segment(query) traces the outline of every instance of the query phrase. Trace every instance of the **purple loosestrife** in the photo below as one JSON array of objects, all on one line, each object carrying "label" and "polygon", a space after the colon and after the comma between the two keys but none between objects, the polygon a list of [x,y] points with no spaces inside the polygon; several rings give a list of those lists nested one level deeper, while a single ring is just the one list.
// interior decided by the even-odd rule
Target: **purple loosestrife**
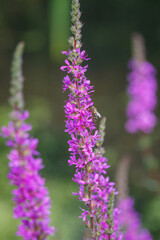
[{"label": "purple loosestrife", "polygon": [[71,14],[72,18],[72,22],[71,31],[74,35],[68,40],[71,47],[68,51],[62,52],[68,57],[65,61],[65,66],[61,66],[61,70],[67,72],[67,74],[64,78],[63,83],[63,91],[69,90],[69,98],[65,105],[66,126],[66,130],[70,135],[72,139],[68,141],[70,154],[69,165],[75,165],[76,171],[73,180],[79,184],[79,192],[74,194],[79,196],[79,200],[83,202],[85,206],[85,210],[81,208],[82,212],[81,216],[85,224],[90,230],[90,239],[94,240],[111,239],[120,239],[117,218],[118,210],[113,208],[114,195],[116,191],[114,187],[114,183],[109,181],[109,177],[106,174],[109,167],[107,160],[103,155],[101,151],[94,149],[100,140],[100,135],[96,129],[95,118],[99,115],[93,105],[94,104],[91,98],[91,95],[93,91],[93,86],[90,85],[90,80],[87,79],[85,75],[88,66],[81,64],[85,61],[88,61],[89,59],[85,51],[81,49],[81,29],[82,25],[80,19],[79,0],[72,0],[72,10]]},{"label": "purple loosestrife", "polygon": [[38,140],[30,136],[29,132],[32,128],[30,124],[24,122],[29,116],[29,112],[24,110],[24,104],[22,91],[23,87],[22,64],[22,55],[24,44],[20,43],[17,47],[15,51],[12,67],[11,94],[10,103],[13,109],[13,111],[10,116],[11,120],[8,125],[8,127],[2,127],[2,136],[8,139],[6,145],[12,149],[8,155],[10,172],[9,171],[8,177],[11,185],[15,185],[17,188],[12,191],[13,196],[13,200],[15,204],[14,211],[14,218],[21,218],[21,223],[18,228],[17,235],[22,236],[24,240],[46,240],[48,235],[53,235],[54,231],[54,227],[49,227],[50,221],[49,217],[50,213],[50,200],[48,191],[45,186],[45,180],[39,175],[39,171],[43,168],[42,160],[39,156],[39,153],[36,149],[38,142]]},{"label": "purple loosestrife", "polygon": [[122,199],[119,203],[119,208],[121,212],[119,215],[119,223],[124,232],[122,240],[152,240],[152,238],[148,230],[142,228],[139,214],[135,211],[134,206],[134,202],[133,198],[129,197],[128,197],[124,199]]},{"label": "purple loosestrife", "polygon": [[143,38],[138,34],[133,35],[133,59],[129,63],[129,67],[131,71],[128,76],[128,80],[129,84],[127,90],[130,99],[127,108],[126,113],[128,119],[126,123],[126,130],[131,133],[141,132],[146,133],[150,133],[156,125],[157,120],[155,115],[153,111],[154,111],[157,101],[156,95],[157,83],[155,75],[156,75],[156,71],[152,64],[146,61],[144,51],[144,47]]},{"label": "purple loosestrife", "polygon": [[129,197],[128,194],[128,177],[131,158],[129,155],[125,155],[121,160],[119,164],[119,166],[117,170],[117,185],[119,193],[118,198],[118,202],[117,204],[120,211],[120,213],[118,216],[118,221],[120,226],[123,231],[123,235],[122,240],[152,240],[152,238],[148,230],[142,228],[141,223],[140,217],[139,215],[134,208],[134,202],[133,198]]}]

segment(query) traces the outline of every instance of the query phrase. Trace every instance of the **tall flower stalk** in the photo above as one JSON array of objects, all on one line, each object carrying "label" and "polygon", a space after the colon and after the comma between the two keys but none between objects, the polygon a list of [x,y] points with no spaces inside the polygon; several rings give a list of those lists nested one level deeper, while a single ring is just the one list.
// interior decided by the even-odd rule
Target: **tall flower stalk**
[{"label": "tall flower stalk", "polygon": [[123,199],[120,201],[118,206],[121,212],[119,215],[119,223],[124,232],[123,231],[123,236],[122,240],[152,240],[152,237],[149,232],[148,229],[143,228],[141,222],[140,214],[137,212],[136,211],[134,207],[134,200],[132,197],[128,197],[124,199]]},{"label": "tall flower stalk", "polygon": [[154,67],[150,63],[146,61],[146,53],[144,39],[142,35],[138,33],[134,33],[132,36],[132,55],[133,59],[129,62],[129,66],[131,70],[128,76],[129,85],[128,86],[127,91],[129,98],[129,102],[126,111],[127,116],[126,129],[129,133],[138,133],[138,146],[142,156],[144,166],[148,169],[150,179],[154,185],[154,189],[159,193],[159,177],[158,160],[154,154],[152,137],[150,134],[154,129],[157,123],[157,119],[154,112],[157,102],[157,98],[156,94],[157,88],[156,71]]},{"label": "tall flower stalk", "polygon": [[128,181],[129,167],[131,160],[130,156],[126,155],[121,159],[117,172],[117,185],[119,193],[118,198],[118,202],[117,204],[120,211],[120,213],[118,216],[119,224],[123,232],[123,235],[122,240],[152,240],[152,237],[149,232],[148,229],[143,228],[141,222],[140,214],[135,210],[134,205],[134,198],[129,196],[128,185]]},{"label": "tall flower stalk", "polygon": [[18,228],[17,235],[22,236],[24,240],[46,240],[48,235],[53,235],[54,231],[54,227],[49,227],[50,221],[49,217],[50,213],[50,199],[48,191],[45,186],[45,180],[39,174],[39,170],[43,169],[42,159],[39,157],[39,153],[36,149],[39,140],[30,136],[29,132],[32,126],[24,121],[29,118],[29,112],[24,110],[24,103],[22,90],[23,90],[22,60],[22,56],[24,45],[23,43],[19,43],[16,48],[12,64],[12,75],[10,92],[11,96],[9,100],[11,107],[12,105],[13,110],[10,116],[11,121],[9,122],[8,127],[2,127],[2,136],[8,139],[6,145],[11,148],[9,155],[8,154],[10,173],[9,171],[8,177],[10,181],[10,184],[17,187],[12,192],[13,196],[13,200],[15,204],[14,209],[14,218],[18,218],[21,219],[21,223]]},{"label": "tall flower stalk", "polygon": [[[69,98],[65,105],[66,126],[66,130],[70,135],[72,139],[68,141],[70,154],[69,165],[74,165],[76,169],[73,180],[79,184],[79,192],[74,194],[79,196],[79,200],[83,202],[85,206],[85,209],[81,208],[82,212],[81,216],[85,224],[90,230],[90,239],[94,240],[109,239],[120,239],[118,232],[118,227],[116,221],[117,210],[113,208],[113,213],[112,212],[113,195],[117,193],[114,187],[114,183],[110,182],[108,176],[106,176],[109,166],[106,159],[101,151],[96,151],[95,148],[100,139],[100,135],[97,130],[95,120],[99,115],[93,105],[94,104],[91,98],[92,91],[94,92],[93,88],[90,84],[90,80],[87,79],[85,75],[88,66],[82,63],[89,60],[89,59],[85,51],[81,49],[81,30],[82,24],[80,21],[81,14],[79,9],[80,5],[78,0],[72,0],[72,9],[71,13],[72,21],[71,31],[73,35],[69,39],[70,49],[62,53],[66,55],[65,66],[60,67],[62,71],[66,71],[67,73],[63,80],[63,91],[69,90]],[[109,231],[111,226],[108,219],[112,220],[112,229],[114,231]],[[107,215],[109,208],[110,212]],[[112,219],[111,214],[114,214]]]},{"label": "tall flower stalk", "polygon": [[129,63],[129,67],[131,71],[128,76],[128,80],[129,84],[127,90],[129,97],[129,101],[126,112],[127,115],[126,130],[131,133],[135,133],[139,132],[146,133],[150,133],[156,125],[157,121],[154,111],[157,101],[156,95],[157,83],[155,75],[156,75],[156,71],[152,64],[146,61],[144,41],[143,37],[139,34],[134,34],[132,38],[133,46],[133,59]]}]

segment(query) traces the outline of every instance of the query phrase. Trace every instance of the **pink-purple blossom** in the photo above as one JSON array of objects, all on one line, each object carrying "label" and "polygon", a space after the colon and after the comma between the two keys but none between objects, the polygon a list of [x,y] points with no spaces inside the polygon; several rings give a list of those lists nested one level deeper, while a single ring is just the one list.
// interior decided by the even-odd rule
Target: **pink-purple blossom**
[{"label": "pink-purple blossom", "polygon": [[13,201],[15,202],[14,213],[14,218],[21,218],[21,225],[19,225],[17,235],[22,236],[26,240],[38,240],[40,236],[43,240],[47,239],[47,236],[53,234],[54,228],[49,226],[50,221],[49,217],[50,213],[50,204],[51,204],[48,191],[45,186],[45,179],[39,175],[39,170],[43,169],[42,159],[39,156],[39,152],[35,149],[37,148],[38,140],[34,138],[29,135],[29,131],[31,130],[31,125],[24,122],[29,116],[28,111],[21,112],[15,110],[12,114],[13,121],[9,122],[8,127],[2,127],[2,136],[9,139],[5,144],[12,148],[8,155],[10,171],[8,175],[11,185],[18,187],[12,191],[13,197]]},{"label": "pink-purple blossom", "polygon": [[127,198],[120,200],[119,204],[120,214],[118,215],[119,223],[123,232],[123,236],[122,240],[152,240],[152,238],[148,230],[142,227],[141,224],[140,216],[136,211],[134,208],[134,202],[133,198],[129,197],[128,196]]},{"label": "pink-purple blossom", "polygon": [[67,73],[63,80],[63,91],[69,90],[68,100],[65,103],[66,130],[65,131],[69,133],[71,138],[68,142],[69,146],[70,158],[68,161],[70,165],[74,165],[76,170],[73,180],[79,184],[79,193],[72,193],[79,196],[79,200],[84,203],[85,207],[81,208],[82,212],[81,217],[85,224],[90,230],[90,239],[93,240],[111,239],[118,240],[122,238],[119,233],[118,220],[117,216],[119,211],[115,208],[112,213],[113,217],[113,223],[109,222],[108,210],[111,193],[117,194],[113,182],[110,182],[108,176],[106,176],[108,167],[109,169],[108,161],[100,151],[96,151],[97,144],[101,137],[97,129],[92,110],[94,104],[91,98],[94,91],[90,82],[85,75],[88,65],[84,65],[84,61],[88,61],[89,59],[85,51],[81,50],[81,46],[80,37],[81,39],[80,30],[82,25],[79,20],[80,16],[79,5],[79,0],[73,0],[72,5],[72,13],[71,13],[73,25],[71,29],[74,37],[71,37],[69,41],[71,48],[67,51],[61,52],[68,57],[65,61],[65,65],[61,67],[61,71],[66,71]]},{"label": "pink-purple blossom", "polygon": [[149,62],[145,61],[140,61],[135,59],[129,62],[129,67],[131,71],[128,76],[128,80],[129,84],[127,90],[127,92],[129,96],[129,101],[126,112],[127,118],[128,118],[125,126],[127,131],[131,133],[141,132],[146,133],[150,133],[156,125],[157,121],[154,111],[157,101],[156,93],[157,87],[157,83],[155,75],[156,75],[156,71],[155,69]]},{"label": "pink-purple blossom", "polygon": [[25,240],[46,240],[49,235],[53,235],[54,231],[54,227],[50,227],[50,217],[49,219],[51,203],[48,190],[45,186],[45,179],[40,176],[39,171],[44,168],[42,161],[37,150],[38,139],[31,137],[29,132],[32,128],[32,126],[25,122],[29,117],[29,112],[23,110],[24,105],[22,89],[23,89],[22,62],[22,53],[24,45],[21,42],[16,49],[12,66],[11,92],[10,103],[13,109],[12,113],[10,115],[11,120],[6,128],[4,125],[2,128],[1,135],[5,138],[7,138],[6,145],[11,148],[10,152],[8,155],[10,170],[8,176],[11,185],[17,186],[12,192],[14,204],[14,219],[21,219],[21,223],[18,227],[17,235],[22,237]]}]

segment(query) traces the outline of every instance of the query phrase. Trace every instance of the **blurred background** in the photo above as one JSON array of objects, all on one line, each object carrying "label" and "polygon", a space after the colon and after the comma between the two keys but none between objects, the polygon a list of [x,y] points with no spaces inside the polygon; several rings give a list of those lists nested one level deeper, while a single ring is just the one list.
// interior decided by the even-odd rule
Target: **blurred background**
[{"label": "blurred background", "polygon": [[[85,229],[78,217],[80,215],[79,202],[76,197],[71,194],[77,190],[77,185],[71,181],[74,173],[74,167],[69,167],[67,162],[69,155],[67,150],[68,146],[67,141],[69,137],[64,131],[64,111],[63,106],[68,94],[62,94],[62,80],[64,73],[59,70],[64,61],[64,57],[60,51],[68,49],[67,39],[69,35],[70,19],[70,0],[0,0],[0,126],[8,124],[9,119],[8,114],[10,110],[8,102],[9,94],[10,69],[12,54],[17,43],[22,40],[25,42],[24,64],[23,69],[25,80],[24,91],[26,107],[30,112],[30,121],[33,126],[32,134],[39,139],[39,148],[46,167],[42,172],[50,191],[52,200],[52,220],[57,229],[55,237],[48,239],[65,240],[81,240]],[[156,161],[150,160],[152,165],[151,170],[147,167],[140,151],[138,136],[129,134],[125,131],[124,126],[126,120],[125,111],[127,101],[126,88],[127,84],[126,77],[128,72],[127,63],[131,56],[131,48],[130,37],[133,32],[140,32],[145,38],[147,53],[147,59],[156,67],[158,84],[160,80],[160,4],[159,0],[87,0],[80,0],[81,5],[83,28],[83,47],[91,58],[87,75],[95,88],[93,99],[98,110],[102,116],[107,116],[106,136],[104,146],[106,150],[106,156],[109,160],[111,167],[108,171],[111,180],[115,180],[116,170],[120,160],[127,153],[133,155],[129,173],[129,194],[134,197],[136,210],[140,213],[143,226],[148,228],[155,240],[160,240],[160,207],[159,170],[160,150],[159,146],[160,138],[160,128],[159,121],[154,131],[150,136],[153,151]],[[7,177],[8,170],[8,161],[6,157],[9,150],[5,146],[4,140],[0,138],[0,190],[1,194],[0,203],[0,231],[1,239],[10,240],[20,239],[15,234],[18,221],[13,220],[12,215],[13,204],[11,200],[11,192],[12,188],[9,184]],[[156,114],[159,120],[160,115],[158,99]],[[160,92],[158,91],[158,97],[160,100]]]}]

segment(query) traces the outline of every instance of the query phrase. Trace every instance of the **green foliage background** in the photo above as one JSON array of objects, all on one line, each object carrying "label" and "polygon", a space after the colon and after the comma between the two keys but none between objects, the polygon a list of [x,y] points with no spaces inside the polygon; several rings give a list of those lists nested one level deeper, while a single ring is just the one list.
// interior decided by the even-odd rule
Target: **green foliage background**
[{"label": "green foliage background", "polygon": [[[67,95],[62,93],[61,79],[65,76],[58,68],[63,64],[64,56],[59,52],[67,49],[67,38],[69,34],[70,19],[69,15],[70,9],[70,0],[0,0],[0,117],[0,126],[7,124],[9,119],[8,114],[10,109],[7,103],[9,95],[10,66],[13,51],[17,43],[21,40],[25,41],[24,68],[25,84],[24,89],[26,108],[30,110],[30,121],[33,126],[32,134],[39,139],[39,150],[44,160],[45,168],[42,172],[51,193],[52,202],[52,214],[53,224],[58,228],[54,240],[81,240],[85,229],[78,217],[80,214],[79,203],[76,197],[71,194],[77,190],[77,185],[71,181],[74,173],[74,168],[68,166],[67,160],[69,156],[67,141],[69,137],[64,131],[64,112],[63,105]],[[125,117],[125,108],[127,103],[126,88],[127,84],[126,77],[128,71],[127,62],[131,58],[130,35],[136,31],[142,33],[146,41],[147,55],[148,60],[158,69],[157,79],[159,83],[160,61],[160,20],[159,16],[160,8],[160,0],[142,0],[98,0],[80,0],[81,4],[83,28],[83,47],[88,53],[91,58],[87,75],[95,87],[93,98],[96,106],[101,115],[107,116],[107,127],[105,143],[106,155],[111,165],[108,173],[111,179],[115,181],[115,174],[118,163],[125,153],[132,153],[133,159],[130,169],[129,180],[130,195],[135,198],[135,207],[141,214],[143,226],[147,227],[151,232],[155,240],[160,240],[160,206],[159,191],[160,127],[159,122],[150,137],[157,163],[155,169],[150,173],[145,166],[145,162],[139,149],[138,136],[127,134],[124,129]],[[0,204],[0,239],[10,240],[19,239],[15,235],[17,225],[19,221],[13,220],[12,215],[13,204],[11,200],[11,192],[12,188],[9,184],[7,177],[8,170],[8,163],[7,156],[9,149],[5,147],[4,140],[0,137],[0,189],[1,193]],[[158,100],[156,115],[160,117]]]}]

